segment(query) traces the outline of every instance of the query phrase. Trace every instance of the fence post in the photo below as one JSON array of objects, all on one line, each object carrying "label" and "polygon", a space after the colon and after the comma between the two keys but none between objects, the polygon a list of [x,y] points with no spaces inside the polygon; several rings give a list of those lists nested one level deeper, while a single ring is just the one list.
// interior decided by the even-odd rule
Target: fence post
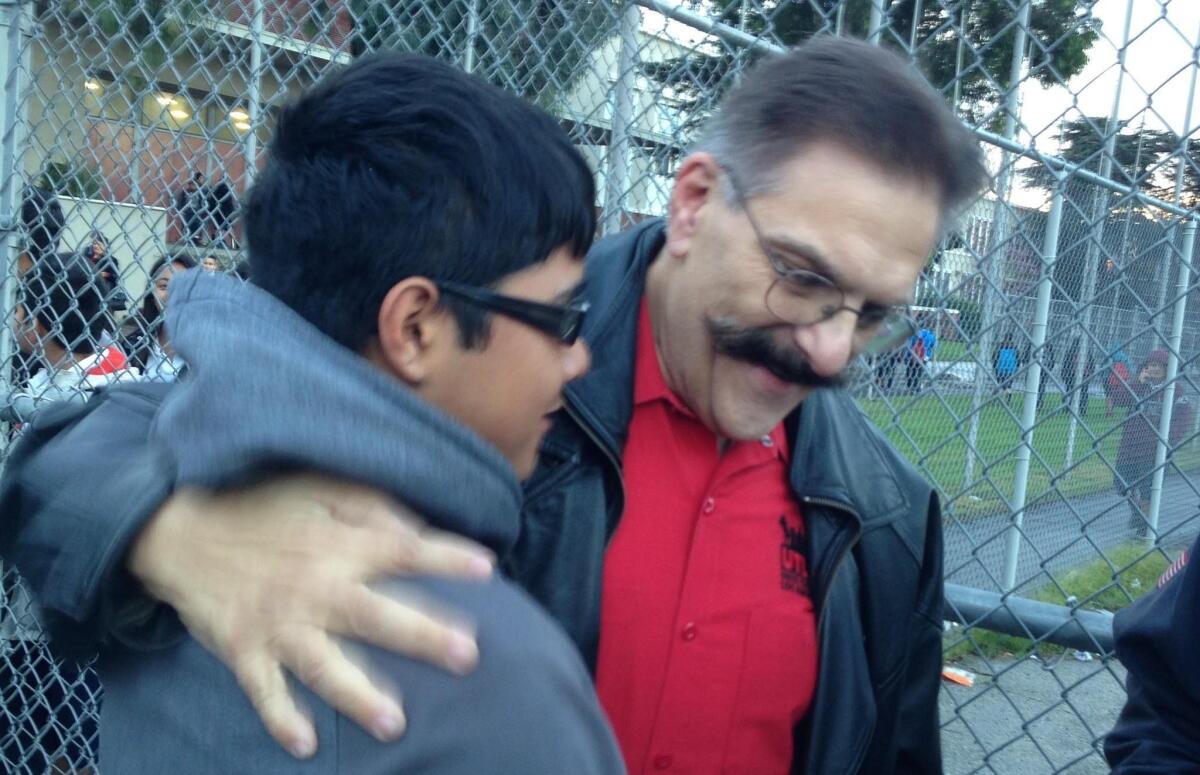
[{"label": "fence post", "polygon": [[[25,32],[25,3],[0,4],[0,107],[3,111],[2,136],[0,140],[0,228],[3,234],[3,275],[0,306],[7,318],[11,318],[15,306],[20,245],[20,183],[23,172],[22,155],[24,148],[19,136],[24,128],[22,93],[22,55]],[[5,325],[0,333],[0,384],[7,391],[12,379],[12,357],[16,345],[11,325]],[[8,433],[0,433],[0,455],[5,459],[8,446]]]},{"label": "fence post", "polygon": [[606,163],[604,215],[602,225],[602,233],[607,236],[621,231],[624,199],[629,192],[629,167],[631,152],[630,134],[633,126],[633,95],[637,75],[638,33],[641,19],[639,8],[633,2],[625,3],[619,25],[620,45],[617,79],[614,91],[609,145]]},{"label": "fence post", "polygon": [[1056,172],[1056,182],[1044,240],[1042,273],[1039,281],[1031,346],[1035,354],[1026,376],[1021,421],[1021,444],[1017,450],[1015,478],[1010,508],[1013,516],[1007,533],[1002,592],[1011,592],[1015,588],[1024,509],[1026,501],[1034,428],[1036,422],[1037,402],[1041,377],[1041,367],[1048,324],[1054,266],[1056,262],[1063,207],[1064,175]]},{"label": "fence post", "polygon": [[880,43],[882,30],[885,6],[887,0],[872,0],[871,4],[869,21],[868,36],[869,42],[873,45],[877,45]]},{"label": "fence post", "polygon": [[[1003,250],[1007,249],[1007,235],[1008,201],[1013,171],[1013,154],[1006,149],[1001,155],[1000,176],[997,186],[997,198],[994,209],[992,236],[982,268],[984,277],[979,326],[980,337],[976,360],[986,359],[985,372],[976,379],[973,391],[964,468],[963,489],[970,489],[973,483],[981,412],[985,390],[989,387],[993,366],[991,359],[996,288],[1003,280]],[[1020,89],[1025,61],[1026,38],[1031,12],[1031,0],[1023,0],[1018,15],[1008,85],[1005,97],[1005,115],[1004,140],[1013,141],[1016,135],[1020,102]],[[1001,264],[1001,272],[996,271],[996,264]]]},{"label": "fence post", "polygon": [[473,73],[475,68],[475,48],[478,40],[479,16],[478,0],[469,0],[467,23],[467,36],[464,54],[464,68],[466,72]]},{"label": "fence post", "polygon": [[1159,438],[1156,444],[1155,462],[1148,519],[1150,529],[1146,538],[1153,542],[1157,537],[1166,459],[1169,449],[1175,397],[1179,391],[1180,386],[1176,384],[1179,361],[1179,351],[1187,305],[1188,290],[1191,282],[1193,250],[1197,232],[1197,223],[1192,219],[1184,230],[1184,242],[1181,253],[1181,264],[1178,275],[1177,290],[1168,349],[1168,362],[1166,376],[1163,386],[1163,406],[1158,429]]},{"label": "fence post", "polygon": [[263,0],[253,0],[251,28],[251,69],[247,91],[249,123],[245,145],[245,163],[244,178],[246,189],[252,183],[257,171],[258,143],[257,134],[260,128],[260,114],[264,18],[264,7]]},{"label": "fence post", "polygon": [[[1091,339],[1093,309],[1095,305],[1095,290],[1099,253],[1102,249],[1109,207],[1105,206],[1111,195],[1107,190],[1097,187],[1093,193],[1090,223],[1095,238],[1089,240],[1086,253],[1084,279],[1079,292],[1078,304],[1083,306],[1080,343],[1076,365],[1066,364],[1074,371],[1072,383],[1075,387],[1070,398],[1067,441],[1063,469],[1069,469],[1072,465],[1078,422],[1078,411],[1082,396],[1084,371],[1092,348]],[[1132,20],[1133,0],[1127,0],[1122,44],[1118,52],[1118,71],[1110,113],[1105,126],[1104,151],[1100,163],[1099,175],[1110,178],[1120,124],[1119,109],[1126,67],[1126,57]]]}]

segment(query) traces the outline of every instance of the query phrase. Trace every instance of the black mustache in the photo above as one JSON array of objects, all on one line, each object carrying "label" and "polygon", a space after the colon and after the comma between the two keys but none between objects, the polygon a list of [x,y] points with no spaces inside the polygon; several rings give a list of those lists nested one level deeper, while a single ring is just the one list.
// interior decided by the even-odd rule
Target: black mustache
[{"label": "black mustache", "polygon": [[816,388],[839,387],[845,382],[844,374],[826,376],[816,373],[806,359],[797,352],[780,347],[773,336],[766,330],[759,328],[743,328],[727,321],[708,319],[707,327],[717,352],[733,359],[764,368],[779,379],[798,386]]}]

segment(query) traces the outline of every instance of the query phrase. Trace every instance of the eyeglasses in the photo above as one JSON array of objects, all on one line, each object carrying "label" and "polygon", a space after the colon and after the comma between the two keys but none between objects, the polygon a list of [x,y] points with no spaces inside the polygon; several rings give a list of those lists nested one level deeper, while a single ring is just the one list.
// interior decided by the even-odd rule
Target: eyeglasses
[{"label": "eyeglasses", "polygon": [[815,325],[830,319],[846,310],[857,317],[855,337],[858,352],[869,355],[881,354],[900,346],[916,333],[917,327],[907,305],[890,306],[867,304],[860,308],[845,305],[845,292],[830,279],[816,272],[791,266],[768,244],[739,187],[728,170],[724,170],[739,205],[747,217],[761,250],[766,256],[776,276],[766,292],[764,302],[768,311],[785,323],[799,327]]},{"label": "eyeglasses", "polygon": [[437,286],[443,293],[465,300],[483,308],[526,324],[556,339],[566,346],[572,346],[577,341],[590,305],[586,300],[577,300],[565,305],[541,303],[503,295],[482,288],[445,281],[437,281]]}]

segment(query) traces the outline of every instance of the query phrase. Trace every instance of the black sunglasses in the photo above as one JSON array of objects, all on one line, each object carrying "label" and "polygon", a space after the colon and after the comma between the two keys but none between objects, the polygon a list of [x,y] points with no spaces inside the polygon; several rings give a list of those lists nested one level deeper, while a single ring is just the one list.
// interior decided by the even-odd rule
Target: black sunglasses
[{"label": "black sunglasses", "polygon": [[563,345],[570,346],[577,341],[590,305],[587,301],[580,299],[564,305],[542,303],[506,296],[482,288],[445,281],[436,281],[437,286],[443,293],[463,299],[486,309],[526,324],[560,341]]}]

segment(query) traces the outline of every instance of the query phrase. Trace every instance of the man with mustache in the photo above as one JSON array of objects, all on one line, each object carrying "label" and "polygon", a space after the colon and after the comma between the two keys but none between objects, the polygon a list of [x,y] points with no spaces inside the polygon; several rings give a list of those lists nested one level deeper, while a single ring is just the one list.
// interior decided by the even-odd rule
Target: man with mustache
[{"label": "man with mustache", "polygon": [[[526,484],[520,539],[500,565],[559,621],[595,671],[597,687],[631,772],[876,773],[941,771],[937,709],[942,611],[941,522],[935,493],[836,386],[853,357],[899,345],[914,331],[906,312],[916,280],[947,220],[981,188],[985,175],[978,148],[935,93],[896,56],[854,40],[822,39],[761,63],[731,91],[676,174],[668,215],[598,243],[589,254],[586,279],[593,307],[583,332],[594,353],[592,372],[565,388],[564,402],[543,442],[538,470]],[[285,658],[272,645],[287,633],[343,634],[443,661],[455,635],[385,600],[358,601],[360,627],[341,631],[331,613],[350,599],[328,591],[302,600],[291,594],[287,615],[261,614],[277,591],[246,569],[292,563],[295,569],[339,551],[339,534],[322,535],[288,556],[237,540],[246,523],[289,525],[295,508],[264,497],[192,494],[154,506],[118,507],[96,573],[64,595],[45,582],[44,563],[82,549],[66,531],[62,503],[21,509],[10,554],[27,563],[64,637],[147,638],[136,590],[146,589],[171,606],[244,677],[251,662],[300,673],[321,696],[358,719],[380,701],[354,665],[336,655],[310,655],[306,665]],[[305,723],[285,695],[250,680],[260,714],[281,743],[304,733]],[[364,557],[339,570],[348,585],[381,573]],[[188,547],[183,567],[163,561]],[[45,464],[49,447],[30,454]]]}]

